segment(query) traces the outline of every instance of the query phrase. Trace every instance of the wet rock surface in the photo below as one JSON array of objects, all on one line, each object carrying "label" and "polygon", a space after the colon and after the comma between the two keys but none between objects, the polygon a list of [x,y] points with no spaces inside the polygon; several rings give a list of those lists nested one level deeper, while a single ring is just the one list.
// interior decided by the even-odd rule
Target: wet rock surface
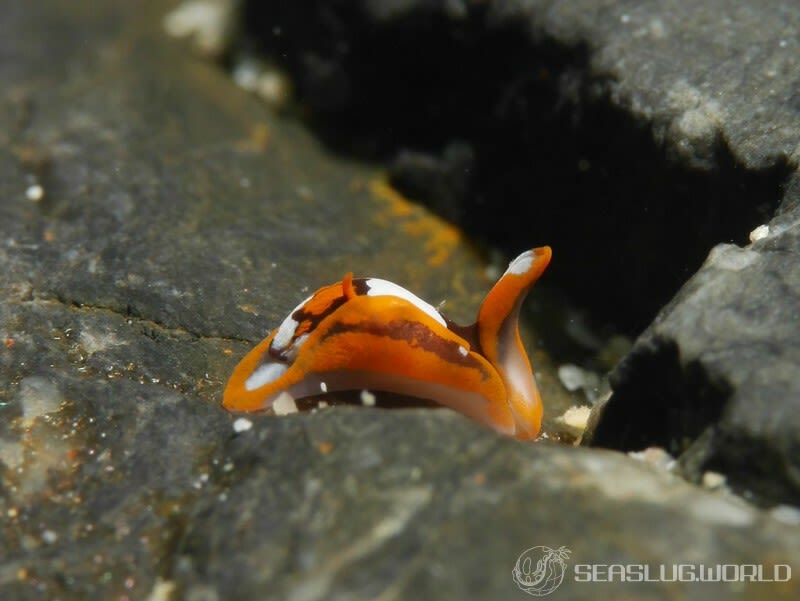
[{"label": "wet rock surface", "polygon": [[[0,599],[178,599],[528,598],[511,577],[521,552],[536,545],[570,548],[566,576],[557,594],[576,599],[628,595],[640,598],[797,598],[797,579],[776,583],[577,583],[572,566],[586,564],[760,564],[769,578],[777,564],[800,572],[800,519],[794,508],[758,509],[723,490],[706,491],[659,467],[613,451],[507,441],[446,410],[387,411],[339,408],[284,418],[255,414],[240,422],[219,407],[222,386],[236,361],[310,291],[352,269],[398,281],[466,323],[492,279],[462,233],[401,196],[373,169],[331,156],[295,121],[278,119],[213,65],[197,61],[160,29],[168,6],[160,2],[88,4],[51,0],[3,8],[1,81],[0,249]],[[724,442],[766,431],[781,463],[766,461],[756,485],[786,503],[796,429],[789,415],[770,399],[789,399],[792,333],[788,311],[762,321],[745,291],[754,272],[765,269],[776,287],[791,285],[793,205],[787,201],[782,221],[750,249],[722,247],[652,328],[685,358],[697,357],[701,376],[713,367],[731,391],[717,427],[700,436],[683,463],[700,474],[732,464],[731,483],[740,472]],[[532,352],[548,404],[547,433],[559,437],[555,418],[578,398],[565,394],[543,346]],[[759,337],[772,355],[751,351],[752,370],[729,375],[739,359],[724,342]],[[566,11],[556,20],[564,37],[595,35]],[[447,154],[441,190],[463,190],[451,167],[469,154]],[[401,18],[413,3],[367,3],[383,19]],[[732,298],[732,313],[714,313],[713,288]],[[694,321],[705,319],[730,338],[706,337]],[[642,429],[625,411],[616,433]],[[764,166],[744,142],[739,154],[755,168]],[[553,315],[532,295],[533,314]],[[774,465],[784,466],[787,479],[775,478]],[[772,356],[774,372],[757,370]]]},{"label": "wet rock surface", "polygon": [[[737,490],[764,503],[798,502],[800,492],[797,353],[800,331],[797,320],[798,129],[797,92],[800,62],[794,30],[800,25],[800,14],[790,2],[755,5],[737,0],[715,3],[662,2],[659,6],[575,1],[531,3],[511,0],[491,3],[359,2],[302,24],[309,8],[320,4],[312,0],[278,8],[245,2],[250,37],[290,67],[325,136],[332,116],[353,125],[352,130],[384,144],[371,151],[392,157],[392,178],[401,188],[430,194],[429,204],[476,235],[507,248],[522,236],[544,236],[559,250],[550,275],[559,285],[587,301],[598,315],[612,316],[623,330],[639,332],[697,268],[701,268],[651,327],[613,375],[614,395],[597,421],[593,444],[629,450],[658,443],[681,455],[684,472],[698,482],[709,468],[727,473]],[[334,128],[328,142],[362,153],[362,147]],[[400,139],[380,137],[387,121],[399,125]],[[432,95],[422,103],[411,96],[420,88]],[[279,24],[289,35],[277,36],[266,24]],[[452,69],[457,57],[470,69]]]},{"label": "wet rock surface", "polygon": [[594,443],[621,448],[636,448],[644,439],[683,452],[682,461],[685,472],[698,482],[707,469],[727,474],[730,485],[745,496],[766,504],[800,502],[800,443],[798,354],[798,286],[800,271],[797,210],[789,210],[770,222],[769,233],[746,248],[722,244],[713,249],[704,267],[687,284],[641,338],[611,379],[615,391],[595,431]]},{"label": "wet rock surface", "polygon": [[[638,334],[704,260],[711,246],[719,241],[746,244],[749,231],[768,220],[782,198],[781,187],[796,161],[796,106],[797,40],[791,34],[800,19],[791,3],[776,2],[756,8],[745,0],[705,3],[664,2],[654,5],[582,0],[559,2],[498,1],[494,2],[354,2],[332,7],[318,0],[306,0],[289,4],[244,3],[246,38],[290,69],[304,103],[310,106],[315,129],[329,144],[352,153],[391,159],[393,181],[419,195],[478,239],[486,240],[510,254],[532,237],[545,239],[559,251],[549,279],[585,302],[596,316],[610,320],[629,335]],[[452,173],[465,155],[471,157],[471,167]]]},{"label": "wet rock surface", "polygon": [[[738,588],[726,583],[679,586],[647,583],[588,584],[571,581],[573,563],[657,563],[677,561],[705,563],[772,562],[794,564],[800,557],[797,526],[755,509],[738,499],[700,491],[671,474],[617,453],[546,444],[527,446],[499,439],[449,412],[399,414],[390,423],[371,410],[325,411],[309,417],[261,421],[229,443],[217,463],[223,466],[223,496],[205,496],[196,505],[178,550],[175,577],[186,592],[224,589],[237,598],[259,598],[265,595],[294,600],[374,598],[402,599],[527,598],[510,577],[512,569],[522,551],[537,544],[571,549],[568,576],[554,594],[573,599],[591,599],[618,591],[643,599],[664,598],[671,591],[685,599],[732,595],[779,597],[796,594],[796,585],[755,583]],[[444,463],[439,456],[443,448],[451,449],[452,456]]]}]

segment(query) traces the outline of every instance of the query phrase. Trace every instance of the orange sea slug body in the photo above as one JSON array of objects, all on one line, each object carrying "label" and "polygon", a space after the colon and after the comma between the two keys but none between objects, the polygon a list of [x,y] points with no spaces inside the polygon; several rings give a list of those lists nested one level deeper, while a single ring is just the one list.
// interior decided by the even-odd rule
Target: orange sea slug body
[{"label": "orange sea slug body", "polygon": [[483,301],[475,324],[463,328],[446,319],[435,308],[396,284],[375,278],[354,278],[348,273],[342,281],[322,288],[294,309],[283,323],[241,360],[234,371],[224,392],[223,405],[231,411],[256,411],[269,408],[282,395],[297,398],[333,391],[368,389],[391,392],[437,401],[501,432],[525,440],[538,435],[542,414],[542,403],[518,329],[519,310],[528,292],[547,266],[551,257],[550,247],[540,247],[517,256]]}]

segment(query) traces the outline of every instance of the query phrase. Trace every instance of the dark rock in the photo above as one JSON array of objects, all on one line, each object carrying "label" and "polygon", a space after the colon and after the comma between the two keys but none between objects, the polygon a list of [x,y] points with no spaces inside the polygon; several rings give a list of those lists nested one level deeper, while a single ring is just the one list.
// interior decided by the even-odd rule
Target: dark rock
[{"label": "dark rock", "polygon": [[[211,467],[226,456],[229,440],[235,437],[231,416],[219,407],[222,388],[235,362],[313,287],[326,284],[353,268],[396,280],[436,303],[447,298],[450,315],[467,322],[489,284],[483,263],[455,229],[396,194],[372,169],[328,157],[297,124],[276,119],[255,99],[236,88],[215,66],[196,62],[161,31],[162,3],[110,2],[90,9],[57,0],[9,7],[3,14],[2,67],[0,142],[8,160],[0,161],[0,484],[0,599],[94,598],[165,598],[177,571],[176,542],[183,539],[191,508],[203,494],[216,498],[246,474],[227,474],[224,462],[212,483]],[[422,424],[439,419],[432,413],[418,416]],[[372,416],[393,424],[394,412]],[[220,582],[218,595],[229,597]]]},{"label": "dark rock", "polygon": [[[0,161],[0,536],[0,599],[287,599],[404,598],[495,598],[519,594],[510,573],[523,550],[534,545],[567,546],[573,563],[725,563],[800,564],[797,515],[791,508],[765,512],[723,492],[711,493],[618,453],[548,444],[527,445],[500,438],[449,411],[383,411],[334,409],[286,418],[256,415],[237,421],[218,406],[222,387],[236,360],[312,288],[330,282],[350,268],[394,279],[435,303],[446,298],[452,317],[468,322],[489,283],[483,265],[457,230],[401,197],[369,168],[329,156],[295,123],[277,119],[210,64],[196,62],[161,31],[164,3],[105,2],[89,6],[63,0],[13,4],[4,9],[1,72],[0,142],[10,160]],[[684,589],[674,584],[599,584],[611,597],[722,596],[731,590],[728,584]],[[736,589],[741,598],[797,598],[796,580],[785,583],[745,583]],[[550,419],[570,403],[539,347],[532,354],[544,381],[557,382],[546,395]],[[372,14],[388,20],[414,9],[413,3],[373,4]],[[598,589],[572,582],[569,571],[562,588],[570,598],[596,598]],[[452,2],[447,19],[462,19],[462,3]]]},{"label": "dark rock", "polygon": [[[698,481],[706,469],[725,472],[736,489],[767,502],[800,502],[798,397],[796,304],[798,199],[796,169],[798,163],[800,54],[796,35],[800,15],[790,2],[755,5],[747,1],[641,4],[590,1],[457,3],[404,2],[358,2],[314,12],[322,3],[311,0],[286,5],[245,4],[250,36],[267,51],[282,57],[301,83],[301,93],[330,144],[352,149],[379,148],[378,155],[400,154],[393,164],[397,183],[407,189],[441,190],[447,163],[439,150],[456,135],[474,150],[471,185],[458,210],[429,201],[478,236],[512,252],[522,239],[545,239],[557,249],[550,279],[629,333],[639,333],[719,243],[702,268],[649,329],[611,378],[615,391],[590,435],[595,444],[633,450],[656,444],[681,454],[696,440],[682,460],[688,475]],[[317,93],[326,77],[347,79],[349,97],[338,97],[334,107]],[[294,23],[292,36],[279,40],[264,34],[267,23]],[[324,74],[303,68],[309,57],[324,55],[333,67]],[[748,247],[748,233],[768,223],[770,235]]]},{"label": "dark rock", "polygon": [[[640,447],[647,440],[669,445],[664,435],[670,437],[675,451],[686,451],[682,459],[688,476],[698,481],[706,470],[723,472],[733,488],[764,503],[800,503],[800,414],[797,410],[800,390],[797,367],[800,357],[800,329],[796,328],[800,263],[797,224],[800,219],[796,207],[771,221],[768,235],[745,248],[722,244],[713,250],[703,268],[693,277],[644,334],[611,380],[615,391],[603,413],[593,439],[595,444],[626,449]],[[685,424],[676,424],[670,416],[682,410]],[[660,356],[654,355],[653,348],[661,348]],[[701,432],[705,433],[688,446]]]},{"label": "dark rock", "polygon": [[705,429],[718,420],[731,390],[721,381],[714,381],[697,360],[683,366],[676,341],[654,337],[641,340],[635,350],[624,358],[611,374],[610,384],[618,392],[625,387],[629,401],[621,402],[618,395],[614,395],[604,406],[595,408],[602,416],[585,438],[584,442],[626,450],[637,450],[656,445],[663,447],[673,454],[680,454],[689,442],[697,438]]},{"label": "dark rock", "polygon": [[558,248],[550,279],[586,303],[593,313],[611,321],[628,334],[638,334],[699,266],[712,246],[720,242],[746,243],[748,231],[767,220],[781,199],[781,186],[797,159],[795,95],[798,55],[793,32],[799,19],[788,2],[759,10],[744,0],[687,6],[677,2],[635,6],[579,0],[556,2],[355,2],[334,4],[317,0],[303,0],[291,3],[244,2],[246,39],[289,68],[317,131],[336,148],[383,158],[407,152],[428,154],[428,161],[417,161],[419,175],[412,178],[407,161],[398,180],[413,190],[420,179],[430,178],[430,164],[446,162],[440,151],[454,138],[466,141],[475,151],[469,195],[458,213],[445,206],[472,235],[514,254],[535,238]]},{"label": "dark rock", "polygon": [[[764,548],[778,562],[793,565],[800,557],[800,546],[793,526],[754,509],[736,498],[699,491],[680,479],[619,454],[545,444],[525,445],[499,439],[448,412],[404,412],[389,423],[373,411],[327,411],[309,417],[257,420],[252,429],[231,440],[212,480],[223,483],[224,495],[203,497],[196,505],[178,549],[176,576],[181,594],[189,596],[196,590],[217,590],[223,596],[248,599],[268,596],[294,600],[374,598],[475,599],[524,597],[512,581],[511,570],[522,551],[537,544],[571,549],[567,575],[557,594],[572,599],[595,599],[599,591],[648,599],[667,596],[673,585],[648,583],[584,584],[573,581],[573,566],[578,563],[765,563]],[[751,584],[739,590],[744,598],[787,597],[797,592],[793,581],[785,585]],[[729,584],[709,583],[681,589],[688,599],[728,595]],[[442,462],[441,448],[455,450]]]},{"label": "dark rock", "polygon": [[461,224],[464,220],[463,212],[469,189],[472,183],[471,173],[474,166],[474,153],[470,145],[460,142],[451,142],[443,151],[441,157],[425,153],[401,150],[389,166],[391,183],[426,205],[449,221]]}]

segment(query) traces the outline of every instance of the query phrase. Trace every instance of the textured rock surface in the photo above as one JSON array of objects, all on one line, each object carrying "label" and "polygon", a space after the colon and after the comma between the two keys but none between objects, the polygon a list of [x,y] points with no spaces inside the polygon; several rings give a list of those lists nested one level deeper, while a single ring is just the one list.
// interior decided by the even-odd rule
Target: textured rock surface
[{"label": "textured rock surface", "polygon": [[[777,520],[735,498],[699,491],[678,478],[620,454],[545,444],[527,446],[500,439],[472,426],[458,416],[440,411],[433,421],[405,412],[391,422],[376,419],[371,411],[325,411],[305,419],[263,420],[228,443],[211,480],[225,490],[223,496],[206,496],[198,502],[180,542],[174,575],[185,592],[223,590],[237,598],[256,598],[265,594],[288,600],[345,599],[447,599],[528,598],[512,581],[511,570],[522,551],[535,545],[566,546],[572,551],[567,575],[555,598],[584,599],[625,595],[641,599],[726,597],[736,591],[743,598],[790,598],[797,593],[797,583],[745,585],[589,584],[572,581],[572,566],[577,563],[773,563],[795,564],[800,558],[799,526]],[[442,448],[457,450],[446,463],[438,458]]]},{"label": "textured rock surface", "polygon": [[[690,4],[680,0],[652,3],[579,0],[532,2],[528,0],[498,0],[485,5],[457,1],[437,3],[425,0],[381,1],[366,0],[332,8],[324,15],[312,10],[326,4],[321,0],[304,0],[293,5],[263,9],[283,31],[283,36],[265,28],[273,37],[263,43],[282,50],[308,88],[307,101],[319,109],[352,105],[365,82],[358,80],[367,69],[377,73],[387,65],[363,62],[357,51],[375,41],[358,39],[372,26],[372,36],[389,35],[403,43],[418,43],[444,23],[449,42],[457,47],[461,38],[468,38],[469,44],[488,44],[481,50],[492,50],[493,31],[504,27],[526,31],[535,43],[546,39],[565,48],[586,47],[586,67],[597,84],[610,84],[614,102],[652,126],[660,140],[695,167],[706,168],[716,165],[722,141],[745,167],[755,170],[771,166],[783,158],[800,162],[800,149],[795,132],[798,115],[797,74],[800,69],[800,43],[794,33],[800,20],[800,11],[793,3],[771,0],[757,5],[741,0]],[[407,62],[417,66],[416,74],[429,74],[414,55]],[[465,103],[465,98],[436,97],[433,102]],[[413,27],[419,26],[417,39],[402,35]],[[259,17],[258,2],[246,8]],[[527,58],[515,56],[511,64],[524,64]],[[411,97],[420,90],[413,86],[403,93]],[[470,63],[471,68],[483,69],[480,63]],[[498,92],[474,90],[476,95]],[[441,77],[451,79],[454,74],[442,73]],[[395,60],[393,54],[377,58]]]},{"label": "textured rock surface", "polygon": [[541,3],[537,8],[523,0],[507,0],[494,3],[494,15],[508,19],[532,17],[532,27],[566,44],[587,43],[591,48],[591,68],[613,80],[613,98],[636,116],[652,122],[656,135],[672,148],[674,152],[696,167],[716,166],[721,140],[744,167],[755,170],[774,165],[776,161],[789,159],[794,163],[800,162],[800,149],[796,134],[798,119],[797,77],[800,72],[800,42],[794,34],[800,21],[800,10],[792,2],[770,1],[756,5],[742,0],[692,3],[674,0],[659,3],[609,2],[599,3],[586,0]]},{"label": "textured rock surface", "polygon": [[[617,452],[505,441],[450,412],[330,409],[311,416],[254,416],[238,426],[218,405],[221,387],[237,358],[312,287],[354,267],[401,282],[435,303],[447,297],[449,313],[466,321],[488,283],[481,264],[457,231],[401,198],[369,169],[330,157],[295,123],[277,120],[212,66],[194,61],[159,28],[167,6],[160,2],[83,4],[62,0],[4,6],[1,28],[0,99],[0,266],[0,599],[186,599],[527,598],[512,582],[511,571],[521,551],[536,544],[571,548],[570,567],[577,563],[730,563],[787,564],[800,574],[800,520],[794,510],[762,511],[722,492],[711,493]],[[781,584],[576,584],[568,575],[559,592],[566,597],[707,598],[737,593],[743,599],[798,598],[797,579]],[[543,371],[550,417],[566,402],[551,371]],[[708,277],[725,277],[746,251],[727,248]],[[401,16],[414,3],[368,3],[384,20]],[[564,38],[588,34],[576,15],[573,34],[561,20]],[[679,342],[698,356],[707,343]],[[763,249],[783,238],[763,240]]]},{"label": "textured rock surface", "polygon": [[[800,359],[800,253],[800,215],[795,208],[771,221],[769,235],[744,248],[726,244],[715,247],[706,263],[641,338],[612,380],[615,391],[597,428],[594,443],[628,449],[648,441],[670,446],[676,451],[686,451],[682,461],[687,474],[698,481],[705,470],[723,471],[737,490],[764,503],[800,503],[800,380],[797,369]],[[688,449],[685,444],[701,435]]]},{"label": "textured rock surface", "polygon": [[[395,158],[392,175],[399,186],[427,193],[428,202],[476,236],[512,253],[531,238],[545,240],[559,250],[549,278],[629,334],[638,334],[703,261],[713,243],[746,243],[748,231],[767,220],[781,199],[780,187],[797,156],[797,38],[788,34],[800,24],[797,8],[790,2],[751,3],[746,1],[642,3],[594,0],[465,2],[354,2],[334,5],[318,0],[287,3],[245,2],[246,24],[262,48],[290,67],[319,132],[333,145],[357,152]],[[471,166],[453,173],[457,156],[471,156]]]},{"label": "textured rock surface", "polygon": [[[348,118],[397,151],[392,176],[404,189],[432,191],[431,205],[477,234],[513,247],[522,236],[542,237],[558,248],[551,277],[628,331],[642,329],[693,271],[704,265],[648,331],[614,376],[615,391],[593,439],[595,444],[630,449],[661,443],[677,454],[699,439],[681,462],[688,475],[698,481],[706,469],[724,471],[738,490],[766,502],[800,502],[797,349],[800,345],[797,292],[800,111],[798,107],[800,9],[792,2],[597,2],[586,0],[539,2],[504,0],[490,3],[364,2],[348,5],[303,28],[300,17],[316,1],[310,0],[275,10],[248,3],[249,14],[286,25],[295,35],[257,37],[267,49],[283,53],[324,126],[327,113]],[[370,120],[399,123],[394,139],[385,141]],[[767,236],[748,245],[748,232],[768,222]],[[429,91],[423,102],[410,97],[421,88]],[[455,55],[469,68],[452,70]]]}]

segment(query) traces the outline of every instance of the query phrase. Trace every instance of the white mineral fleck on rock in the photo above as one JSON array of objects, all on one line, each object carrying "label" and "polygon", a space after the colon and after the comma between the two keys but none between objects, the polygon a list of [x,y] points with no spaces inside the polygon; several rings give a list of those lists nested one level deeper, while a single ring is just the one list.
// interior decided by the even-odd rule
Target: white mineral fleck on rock
[{"label": "white mineral fleck on rock", "polygon": [[361,390],[360,398],[362,405],[371,407],[375,405],[376,401],[376,396],[367,390]]},{"label": "white mineral fleck on rock", "polygon": [[232,32],[233,16],[232,4],[221,0],[192,0],[183,3],[165,16],[163,20],[163,27],[169,35],[180,38],[191,37],[197,50],[204,54],[212,56],[220,54],[225,48],[230,38]]},{"label": "white mineral fleck on rock", "polygon": [[560,416],[555,420],[567,426],[581,431],[585,430],[590,415],[591,409],[589,406],[584,405],[582,406],[574,406],[569,408]]},{"label": "white mineral fleck on rock", "polygon": [[721,104],[698,88],[691,85],[684,80],[680,80],[667,92],[667,101],[672,109],[678,113],[674,124],[676,131],[690,139],[698,139],[713,134],[725,117],[725,112]]},{"label": "white mineral fleck on rock", "polygon": [[41,376],[30,376],[25,378],[20,382],[17,399],[22,409],[24,427],[29,427],[35,419],[46,414],[55,412],[59,410],[63,399],[62,395],[57,385],[48,378]]},{"label": "white mineral fleck on rock", "polygon": [[769,225],[764,224],[757,227],[749,233],[749,237],[751,244],[759,240],[766,238],[770,234],[770,229]]},{"label": "white mineral fleck on rock", "polygon": [[44,188],[40,185],[36,184],[28,187],[25,193],[27,199],[33,202],[37,202],[41,201],[44,197]]},{"label": "white mineral fleck on rock", "polygon": [[238,433],[244,432],[250,430],[254,424],[249,419],[241,417],[243,418],[237,418],[233,423],[233,430]]},{"label": "white mineral fleck on rock", "polygon": [[722,474],[717,472],[711,471],[705,471],[702,477],[702,485],[706,488],[711,489],[715,489],[720,488],[725,485],[726,481],[726,477]]},{"label": "white mineral fleck on rock", "polygon": [[789,505],[782,504],[774,507],[769,513],[775,519],[784,523],[796,526],[800,524],[800,508]]},{"label": "white mineral fleck on rock", "polygon": [[163,580],[159,578],[155,582],[150,592],[145,601],[170,601],[174,590],[176,586],[174,582],[172,581]]},{"label": "white mineral fleck on rock", "polygon": [[79,340],[81,345],[88,355],[93,355],[98,352],[124,344],[113,332],[97,329],[86,325],[79,334]]},{"label": "white mineral fleck on rock", "polygon": [[698,497],[687,507],[692,517],[703,523],[742,527],[752,525],[756,518],[756,512],[742,500],[723,497],[716,494],[708,493],[707,495]]},{"label": "white mineral fleck on rock", "polygon": [[51,530],[46,530],[42,532],[41,538],[44,542],[48,544],[54,544],[58,539],[57,533]]},{"label": "white mineral fleck on rock", "polygon": [[292,95],[291,79],[279,69],[269,64],[251,57],[245,57],[235,64],[232,72],[232,76],[236,84],[243,89],[256,94],[276,109],[281,109],[285,107]]},{"label": "white mineral fleck on rock", "polygon": [[649,447],[641,451],[630,451],[627,456],[652,466],[669,471],[675,467],[676,463],[674,458],[662,447]]},{"label": "white mineral fleck on rock", "polygon": [[278,70],[270,69],[266,69],[258,76],[255,86],[255,91],[259,96],[273,107],[277,109],[283,108],[288,102],[291,97],[291,85],[288,77]]},{"label": "white mineral fleck on rock", "polygon": [[23,465],[24,461],[24,447],[22,443],[16,440],[7,440],[3,438],[0,438],[0,460],[8,470],[15,470]]},{"label": "white mineral fleck on rock", "polygon": [[719,269],[734,271],[740,271],[755,263],[759,256],[759,253],[748,249],[744,249],[732,244],[719,244],[713,248],[710,252],[706,263]]},{"label": "white mineral fleck on rock", "polygon": [[570,364],[565,364],[558,367],[558,377],[564,387],[569,391],[574,391],[583,387],[585,383],[584,370],[576,365]]},{"label": "white mineral fleck on rock", "polygon": [[244,59],[236,64],[233,69],[232,76],[236,84],[247,91],[254,92],[257,86],[259,75],[262,67],[258,62],[252,59]]},{"label": "white mineral fleck on rock", "polygon": [[558,367],[558,376],[562,384],[568,391],[573,392],[579,390],[583,390],[588,401],[594,402],[597,395],[597,390],[600,384],[600,379],[598,375],[591,371],[572,364],[565,364]]}]

